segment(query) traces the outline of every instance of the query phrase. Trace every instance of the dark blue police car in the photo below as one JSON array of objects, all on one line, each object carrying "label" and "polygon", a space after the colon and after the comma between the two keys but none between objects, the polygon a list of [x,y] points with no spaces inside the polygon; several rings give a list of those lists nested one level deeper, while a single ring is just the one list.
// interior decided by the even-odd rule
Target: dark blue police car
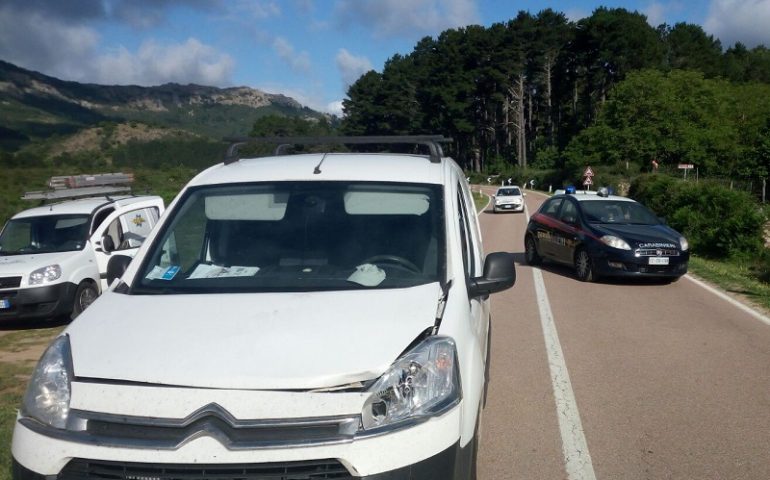
[{"label": "dark blue police car", "polygon": [[573,266],[577,277],[583,281],[592,281],[602,276],[656,277],[674,281],[686,273],[689,259],[689,246],[687,240],[679,233],[665,224],[645,206],[629,198],[608,194],[605,188],[598,192],[576,192],[555,195],[546,201],[530,219],[524,239],[527,263],[535,265],[546,259]]}]

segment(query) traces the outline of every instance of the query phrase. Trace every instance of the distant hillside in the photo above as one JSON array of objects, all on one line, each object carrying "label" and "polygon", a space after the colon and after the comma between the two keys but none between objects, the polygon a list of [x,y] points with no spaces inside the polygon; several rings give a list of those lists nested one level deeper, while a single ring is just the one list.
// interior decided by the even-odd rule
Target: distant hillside
[{"label": "distant hillside", "polygon": [[214,138],[232,135],[247,135],[257,118],[272,114],[314,118],[322,118],[323,114],[301,106],[297,101],[286,96],[267,93],[247,87],[222,88],[193,85],[166,84],[154,87],[126,86],[110,86],[64,81],[0,61],[0,149],[15,150],[28,143],[47,138],[55,134],[70,134],[106,121],[118,123],[129,120],[181,129]]}]

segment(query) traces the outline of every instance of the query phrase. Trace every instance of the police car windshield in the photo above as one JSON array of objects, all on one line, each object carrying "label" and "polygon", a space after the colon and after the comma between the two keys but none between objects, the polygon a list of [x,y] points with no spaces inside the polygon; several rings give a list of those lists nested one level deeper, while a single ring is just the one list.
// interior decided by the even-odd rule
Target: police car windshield
[{"label": "police car windshield", "polygon": [[286,291],[304,291],[406,287],[435,282],[440,280],[444,239],[441,186],[429,185],[347,182],[276,182],[202,187],[190,190],[171,214],[170,221],[150,249],[132,291],[136,293],[200,293]]},{"label": "police car windshield", "polygon": [[583,200],[580,203],[585,219],[590,223],[619,224],[656,225],[660,223],[658,218],[644,206],[636,202],[617,200]]},{"label": "police car windshield", "polygon": [[47,216],[28,217],[10,220],[6,225],[0,236],[0,255],[39,254],[80,250],[84,248],[89,233],[90,215],[45,215]]}]

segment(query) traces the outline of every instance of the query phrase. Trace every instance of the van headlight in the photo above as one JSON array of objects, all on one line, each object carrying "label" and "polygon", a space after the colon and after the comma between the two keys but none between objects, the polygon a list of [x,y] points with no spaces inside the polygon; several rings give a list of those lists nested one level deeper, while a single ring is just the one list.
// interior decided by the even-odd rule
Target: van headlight
[{"label": "van headlight", "polygon": [[687,240],[684,236],[680,236],[679,243],[680,241],[680,247],[682,251],[687,251],[689,248],[689,244]]},{"label": "van headlight", "polygon": [[362,416],[362,426],[365,432],[412,420],[438,415],[457,404],[462,399],[455,343],[451,339],[444,337],[428,337],[396,361],[375,383],[369,390],[370,394],[364,405]]},{"label": "van headlight", "polygon": [[37,269],[32,272],[29,277],[29,285],[40,285],[58,280],[61,276],[61,267],[57,264],[47,266]]},{"label": "van headlight", "polygon": [[22,416],[31,417],[46,425],[61,429],[66,427],[69,410],[71,391],[71,382],[73,374],[70,344],[68,335],[63,335],[56,338],[46,350],[37,365],[30,380],[23,400],[21,412]]}]

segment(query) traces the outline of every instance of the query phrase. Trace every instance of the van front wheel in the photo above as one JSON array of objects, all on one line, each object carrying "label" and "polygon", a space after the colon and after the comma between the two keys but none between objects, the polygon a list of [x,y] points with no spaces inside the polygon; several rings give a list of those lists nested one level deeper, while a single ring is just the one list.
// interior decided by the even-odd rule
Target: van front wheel
[{"label": "van front wheel", "polygon": [[86,280],[80,283],[76,291],[71,319],[74,319],[78,316],[89,306],[95,301],[99,294],[95,285],[91,282]]}]

